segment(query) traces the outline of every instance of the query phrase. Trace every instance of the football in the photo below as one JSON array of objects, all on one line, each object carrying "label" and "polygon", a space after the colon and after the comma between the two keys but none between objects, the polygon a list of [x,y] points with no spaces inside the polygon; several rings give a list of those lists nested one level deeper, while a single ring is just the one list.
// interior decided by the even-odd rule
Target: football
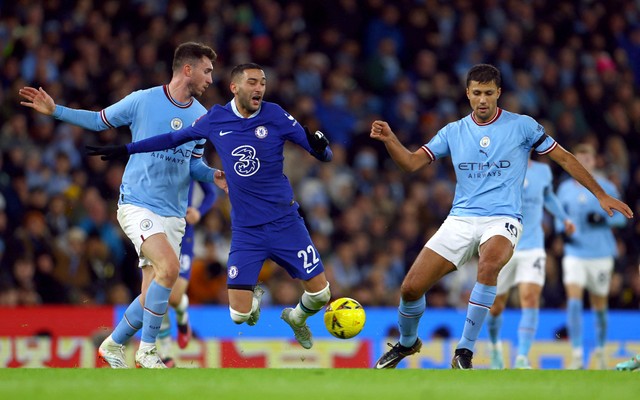
[{"label": "football", "polygon": [[341,339],[349,339],[359,334],[362,330],[364,326],[366,318],[365,312],[359,302],[351,298],[343,297],[333,301],[326,307],[324,317],[324,322],[327,330],[334,336]]}]

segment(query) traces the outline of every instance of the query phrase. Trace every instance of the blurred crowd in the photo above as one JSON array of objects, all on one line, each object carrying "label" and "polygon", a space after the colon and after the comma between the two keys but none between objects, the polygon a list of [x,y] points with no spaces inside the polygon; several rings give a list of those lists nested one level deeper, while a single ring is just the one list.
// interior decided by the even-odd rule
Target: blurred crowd
[{"label": "blurred crowd", "polygon": [[[263,65],[268,80],[265,100],[279,103],[303,124],[328,134],[334,154],[334,162],[323,164],[293,145],[285,150],[285,173],[290,179],[330,279],[332,295],[353,297],[368,305],[398,305],[399,284],[415,256],[449,213],[455,182],[449,159],[438,162],[413,174],[402,173],[389,158],[383,145],[368,138],[371,121],[385,118],[403,142],[413,149],[427,142],[442,126],[471,112],[464,92],[465,74],[471,65],[484,61],[496,65],[503,74],[503,94],[498,104],[506,110],[530,115],[545,125],[547,132],[568,149],[581,142],[591,142],[598,150],[598,171],[616,183],[625,201],[640,215],[640,1],[455,0],[301,0],[297,1],[167,0],[19,0],[0,3],[0,305],[75,304],[127,304],[140,287],[135,251],[115,220],[118,192],[124,165],[85,156],[84,145],[126,143],[131,139],[127,128],[95,133],[39,115],[20,105],[18,90],[24,86],[43,87],[59,105],[98,111],[136,90],[170,82],[173,51],[183,41],[201,41],[213,47],[219,56],[212,85],[199,100],[207,107],[229,102],[228,77],[233,65],[251,61]],[[192,303],[226,303],[226,257],[230,239],[228,199],[220,192],[216,205],[197,226],[196,257],[190,291]],[[640,308],[638,265],[640,225],[636,218],[616,233],[619,250],[610,298],[610,308]],[[565,299],[561,275],[562,238],[554,232],[551,219],[545,219],[545,229],[549,254],[542,308],[563,308]],[[472,270],[453,273],[426,296],[430,307],[464,307],[475,278]],[[273,304],[295,304],[300,288],[278,266],[268,261],[260,277]],[[211,147],[207,152],[209,165],[220,166]],[[554,165],[557,183],[566,178]]]}]

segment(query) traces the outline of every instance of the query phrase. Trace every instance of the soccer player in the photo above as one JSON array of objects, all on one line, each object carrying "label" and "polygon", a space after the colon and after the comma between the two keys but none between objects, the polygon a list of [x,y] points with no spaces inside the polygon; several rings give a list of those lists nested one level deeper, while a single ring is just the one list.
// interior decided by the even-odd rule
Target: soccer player
[{"label": "soccer player", "polygon": [[523,233],[517,245],[513,256],[500,272],[497,279],[496,298],[489,312],[487,323],[491,345],[491,369],[504,369],[500,331],[502,323],[502,313],[505,307],[510,289],[517,284],[522,312],[518,330],[518,343],[515,369],[531,369],[528,354],[537,330],[541,294],[545,279],[546,253],[544,243],[544,233],[542,228],[543,208],[564,223],[564,234],[571,236],[575,230],[575,226],[566,214],[553,190],[553,178],[551,170],[547,164],[530,160],[526,172],[523,189],[522,214]]},{"label": "soccer player", "polygon": [[[623,215],[617,214],[612,218],[608,218],[600,209],[597,199],[575,180],[569,178],[559,185],[557,193],[562,204],[572,220],[576,223],[576,233],[564,244],[564,255],[562,260],[563,278],[567,296],[567,327],[572,349],[572,359],[568,369],[584,369],[583,354],[583,294],[585,287],[590,295],[591,306],[595,313],[596,343],[595,353],[596,365],[599,369],[607,369],[604,346],[606,340],[608,295],[614,264],[614,258],[617,254],[617,247],[612,228],[625,226],[626,220]],[[595,149],[589,144],[580,144],[574,149],[575,156],[588,172],[594,174],[596,158]],[[614,184],[602,176],[596,176],[598,182],[610,196],[618,196],[618,192]],[[557,221],[555,225],[559,226],[561,222]]]},{"label": "soccer player", "polygon": [[287,140],[297,144],[321,161],[330,161],[333,155],[324,134],[318,131],[312,134],[277,104],[263,101],[266,89],[266,76],[258,64],[249,63],[236,66],[231,73],[230,89],[235,97],[225,106],[216,105],[191,126],[174,133],[156,136],[147,140],[122,146],[89,147],[90,155],[103,155],[103,159],[116,158],[125,155],[171,148],[182,143],[206,138],[213,144],[221,160],[225,173],[231,205],[232,239],[228,262],[227,282],[231,320],[238,324],[256,325],[260,314],[260,288],[256,284],[264,261],[269,258],[279,264],[293,277],[301,280],[304,292],[295,308],[285,308],[280,317],[292,328],[295,338],[303,348],[311,348],[313,343],[306,319],[321,310],[330,299],[329,284],[326,279],[322,262],[298,211],[299,205],[294,199],[292,187],[283,172],[283,148]]},{"label": "soccer player", "polygon": [[471,369],[474,346],[483,324],[496,296],[497,275],[511,257],[522,232],[522,190],[530,152],[533,148],[538,154],[547,154],[582,184],[595,194],[606,213],[612,216],[614,209],[631,218],[633,213],[627,205],[607,194],[571,153],[565,150],[546,134],[544,128],[530,117],[516,114],[501,109],[496,105],[501,92],[501,74],[493,65],[477,64],[469,70],[466,81],[466,94],[472,110],[471,114],[442,128],[429,142],[413,152],[402,145],[386,121],[374,121],[369,134],[372,138],[383,142],[391,157],[402,170],[413,172],[444,156],[451,155],[457,179],[454,201],[449,215],[436,233],[428,241],[417,257],[401,285],[401,299],[399,309],[400,340],[376,362],[375,368],[394,368],[405,357],[420,351],[422,343],[417,334],[419,321],[426,308],[425,293],[446,274],[455,270],[476,253],[479,257],[476,283],[471,293],[462,335],[451,363],[452,368]]},{"label": "soccer player", "polygon": [[[157,352],[156,339],[172,288],[177,279],[179,271],[179,248],[184,233],[189,183],[194,179],[213,182],[215,173],[202,161],[203,143],[191,141],[166,152],[135,155],[128,160],[120,189],[117,217],[123,230],[133,243],[139,255],[139,266],[142,270],[141,294],[129,305],[121,321],[99,347],[98,355],[113,368],[128,368],[124,355],[124,343],[142,328],[140,347],[135,355],[136,365],[143,368],[166,368]],[[200,96],[212,82],[213,63],[218,56],[211,48],[200,43],[186,42],[176,48],[172,65],[173,75],[168,84],[134,92],[112,105],[98,112],[74,109],[55,104],[54,100],[41,88],[24,87],[18,92],[25,100],[20,104],[60,120],[97,131],[128,125],[134,142],[164,131],[175,131],[191,124],[207,111],[194,97]],[[219,170],[215,176],[218,185],[224,185],[224,174]]]},{"label": "soccer player", "polygon": [[[185,233],[182,240],[181,250],[179,259],[180,263],[180,269],[178,278],[172,289],[168,304],[175,310],[177,320],[178,336],[177,340],[178,346],[182,349],[186,348],[192,336],[192,330],[190,325],[188,312],[189,300],[187,290],[191,274],[191,269],[194,253],[194,242],[195,226],[208,211],[212,208],[216,198],[215,188],[212,183],[199,181],[197,182],[204,194],[198,207],[193,205],[195,186],[195,181],[192,181],[189,188],[188,205],[185,218],[186,224]],[[158,335],[159,350],[163,361],[167,367],[175,367],[175,362],[170,354],[173,342],[170,333],[171,322],[167,311],[164,316]]]}]

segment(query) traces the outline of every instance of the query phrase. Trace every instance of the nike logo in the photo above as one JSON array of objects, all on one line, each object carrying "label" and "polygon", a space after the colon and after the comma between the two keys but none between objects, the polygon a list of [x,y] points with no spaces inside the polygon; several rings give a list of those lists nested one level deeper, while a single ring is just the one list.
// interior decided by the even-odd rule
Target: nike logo
[{"label": "nike logo", "polygon": [[315,270],[318,265],[317,264],[311,268],[307,268],[306,270],[307,274],[311,274],[310,273]]},{"label": "nike logo", "polygon": [[222,136],[232,133],[234,131],[220,131],[219,135]]}]

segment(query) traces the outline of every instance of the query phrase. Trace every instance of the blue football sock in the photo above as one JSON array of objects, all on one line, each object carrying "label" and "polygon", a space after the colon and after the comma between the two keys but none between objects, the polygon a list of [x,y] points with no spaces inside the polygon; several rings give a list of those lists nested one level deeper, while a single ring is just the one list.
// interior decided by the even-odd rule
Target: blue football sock
[{"label": "blue football sock", "polygon": [[582,349],[583,345],[583,320],[582,322],[583,304],[582,299],[578,299],[570,298],[567,303],[567,309],[568,317],[567,315],[568,324],[567,322],[568,333],[572,348],[576,349],[577,348]]},{"label": "blue football sock", "polygon": [[141,341],[150,344],[155,343],[162,321],[164,315],[167,310],[169,296],[172,289],[163,287],[154,280],[150,285],[145,300]]},{"label": "blue football sock", "polygon": [[465,349],[474,350],[475,343],[478,337],[490,308],[492,306],[496,296],[496,286],[489,286],[476,282],[470,296],[467,313],[462,335],[456,349]]},{"label": "blue football sock", "polygon": [[607,329],[607,309],[603,310],[596,310],[595,314],[596,318],[596,347],[604,347],[606,341]]},{"label": "blue football sock", "polygon": [[502,314],[495,316],[489,314],[487,318],[487,325],[489,336],[491,343],[495,345],[499,342],[500,338],[500,332],[503,320]]},{"label": "blue football sock", "polygon": [[171,325],[170,321],[169,314],[170,313],[166,312],[163,317],[161,325],[158,333],[157,338],[160,339],[170,336],[171,332]]},{"label": "blue football sock", "polygon": [[426,300],[424,296],[419,299],[414,301],[405,301],[401,299],[399,308],[398,309],[398,321],[400,333],[399,343],[403,346],[410,347],[414,345],[418,337],[418,326],[421,318],[426,308]]},{"label": "blue football sock", "polygon": [[139,300],[140,296],[137,296],[130,304],[126,310],[122,318],[112,333],[111,336],[114,341],[119,344],[123,344],[136,334],[138,330],[142,327],[143,321],[143,308]]},{"label": "blue football sock", "polygon": [[539,315],[539,308],[523,308],[518,329],[518,349],[517,354],[527,356],[529,352],[537,330]]}]

